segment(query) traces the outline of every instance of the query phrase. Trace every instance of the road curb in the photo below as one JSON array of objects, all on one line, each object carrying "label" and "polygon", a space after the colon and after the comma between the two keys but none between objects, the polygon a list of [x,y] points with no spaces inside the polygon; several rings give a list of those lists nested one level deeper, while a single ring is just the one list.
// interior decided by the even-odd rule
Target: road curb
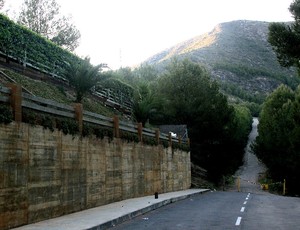
[{"label": "road curb", "polygon": [[121,223],[129,220],[136,217],[164,206],[178,201],[182,200],[201,194],[211,191],[210,189],[205,189],[207,190],[203,190],[193,193],[176,197],[166,199],[141,209],[132,212],[106,222],[90,228],[87,229],[90,230],[102,230],[110,228],[115,226]]}]

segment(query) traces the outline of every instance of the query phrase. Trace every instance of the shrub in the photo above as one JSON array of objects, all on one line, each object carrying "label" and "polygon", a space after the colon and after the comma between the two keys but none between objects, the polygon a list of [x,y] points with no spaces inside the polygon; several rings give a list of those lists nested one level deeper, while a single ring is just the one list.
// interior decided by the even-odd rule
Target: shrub
[{"label": "shrub", "polygon": [[0,105],[0,123],[8,124],[13,121],[13,115],[10,107],[6,105]]},{"label": "shrub", "polygon": [[161,140],[160,142],[164,148],[168,148],[169,146],[169,141],[167,140]]},{"label": "shrub", "polygon": [[143,143],[147,145],[153,146],[157,145],[157,143],[156,138],[153,137],[143,136]]},{"label": "shrub", "polygon": [[37,114],[33,112],[35,111],[28,109],[23,109],[22,112],[22,121],[29,124],[34,125],[32,126],[36,125],[36,118]]},{"label": "shrub", "polygon": [[124,131],[120,130],[120,138],[124,140],[127,140],[129,142],[133,142],[137,143],[139,142],[139,138],[137,133],[127,132],[129,131]]},{"label": "shrub", "polygon": [[103,139],[104,137],[108,137],[110,142],[112,139],[113,141],[113,132],[112,128],[108,128],[100,127],[101,126],[94,128],[94,134],[95,134],[97,138]]},{"label": "shrub", "polygon": [[73,135],[75,135],[79,133],[79,128],[77,123],[74,119],[68,118],[57,118],[56,121],[56,127],[60,130],[66,135],[68,134]]}]

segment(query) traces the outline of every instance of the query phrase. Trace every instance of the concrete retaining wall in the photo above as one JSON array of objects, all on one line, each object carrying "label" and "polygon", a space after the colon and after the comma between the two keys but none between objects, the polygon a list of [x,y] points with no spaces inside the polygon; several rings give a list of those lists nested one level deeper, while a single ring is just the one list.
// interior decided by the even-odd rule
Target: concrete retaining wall
[{"label": "concrete retaining wall", "polygon": [[111,141],[107,139],[100,140],[94,137],[84,138],[77,136],[65,135],[61,132],[56,130],[52,132],[40,126],[31,126],[27,124],[13,123],[9,125],[0,125],[0,229],[6,229],[39,221],[129,198],[137,197],[154,194],[155,192],[162,193],[181,190],[190,188],[191,182],[191,174],[190,153],[179,150],[167,149],[162,146],[149,146],[125,141],[117,138]]}]

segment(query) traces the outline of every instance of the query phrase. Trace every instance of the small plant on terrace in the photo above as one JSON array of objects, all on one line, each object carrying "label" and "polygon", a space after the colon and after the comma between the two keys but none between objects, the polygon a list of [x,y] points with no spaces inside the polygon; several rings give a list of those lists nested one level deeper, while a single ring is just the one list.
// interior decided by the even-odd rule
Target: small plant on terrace
[{"label": "small plant on terrace", "polygon": [[81,102],[83,98],[90,90],[93,87],[100,81],[101,77],[101,72],[103,65],[104,64],[100,64],[96,66],[94,66],[90,63],[90,59],[86,57],[84,60],[76,61],[73,62],[68,64],[64,73],[65,77],[69,80],[70,84],[74,87],[76,94],[76,98],[75,102],[81,103]]}]

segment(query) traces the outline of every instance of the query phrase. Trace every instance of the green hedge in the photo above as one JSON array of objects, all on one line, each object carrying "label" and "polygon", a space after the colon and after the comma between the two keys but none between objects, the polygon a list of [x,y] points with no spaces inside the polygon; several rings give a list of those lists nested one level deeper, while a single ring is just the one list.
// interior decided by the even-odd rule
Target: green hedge
[{"label": "green hedge", "polygon": [[0,125],[1,123],[6,124],[8,124],[13,121],[13,116],[12,111],[10,107],[11,106],[3,105],[5,104],[0,104]]},{"label": "green hedge", "polygon": [[[67,64],[78,61],[78,62],[83,60],[81,58],[66,50],[58,46],[49,40],[30,30],[14,22],[4,15],[0,14],[0,51],[4,54],[14,58],[21,62],[25,62],[41,69],[57,75],[64,78],[64,70]],[[130,86],[116,79],[109,78],[106,80],[102,81],[100,85],[95,90],[99,90],[107,88],[112,89],[115,97],[119,96],[119,92],[123,93],[126,100],[130,101],[132,97],[134,89]],[[121,104],[124,101],[120,101]]]},{"label": "green hedge", "polygon": [[49,40],[26,28],[22,26],[15,23],[7,17],[1,14],[0,15],[0,51],[5,54],[13,57],[20,61],[25,61],[41,69],[45,70],[50,71],[59,75],[62,75],[62,70],[66,64],[66,62],[70,62],[76,60],[81,60],[79,57],[64,49],[58,46]]}]

